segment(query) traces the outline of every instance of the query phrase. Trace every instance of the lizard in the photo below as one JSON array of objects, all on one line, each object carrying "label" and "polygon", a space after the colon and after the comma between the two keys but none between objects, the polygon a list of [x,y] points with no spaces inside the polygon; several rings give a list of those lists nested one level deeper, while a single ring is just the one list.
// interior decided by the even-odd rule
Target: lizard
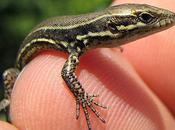
[{"label": "lizard", "polygon": [[87,108],[89,107],[92,112],[104,123],[106,122],[96,109],[95,106],[98,106],[104,108],[108,108],[100,103],[94,101],[94,98],[98,96],[94,94],[90,95],[87,93],[82,85],[79,81],[76,74],[76,69],[79,63],[79,58],[90,49],[101,48],[105,47],[109,48],[114,47],[120,47],[120,46],[152,34],[162,31],[171,27],[175,25],[175,13],[171,12],[171,11],[149,5],[145,4],[122,4],[120,5],[112,6],[103,10],[91,13],[78,15],[66,16],[61,16],[50,18],[42,22],[33,29],[27,36],[24,40],[19,49],[17,56],[15,67],[5,70],[3,74],[5,92],[4,93],[4,99],[0,103],[0,110],[8,108],[10,104],[11,93],[16,79],[21,71],[33,58],[33,56],[39,54],[39,52],[46,50],[53,50],[60,51],[64,52],[68,54],[67,60],[62,68],[61,75],[63,79],[74,96],[76,103],[76,119],[79,119],[80,107],[82,107],[84,112],[87,124],[88,130],[91,130],[92,128],[90,121],[89,113]]}]

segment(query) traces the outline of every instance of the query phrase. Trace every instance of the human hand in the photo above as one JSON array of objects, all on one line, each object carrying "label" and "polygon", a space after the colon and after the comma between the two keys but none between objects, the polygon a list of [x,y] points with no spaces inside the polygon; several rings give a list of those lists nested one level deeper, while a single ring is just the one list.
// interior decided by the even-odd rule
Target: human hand
[{"label": "human hand", "polygon": [[[173,113],[175,116],[175,106],[174,102],[175,89],[174,91],[175,82],[174,78],[175,50],[174,40],[172,36],[175,32],[175,27],[168,30],[137,41],[124,46],[124,51],[121,55],[117,49],[99,49],[91,51],[81,57],[80,64],[78,68],[78,77],[83,86],[89,93],[100,94],[99,101],[109,107],[109,110],[98,109],[107,121],[106,124],[101,123],[94,115],[90,110],[92,126],[94,130],[102,129],[119,130],[127,129],[132,130],[148,129],[171,130],[175,127],[175,122],[173,118]],[[66,130],[70,129],[74,130],[86,130],[87,128],[83,112],[81,111],[80,117],[77,122],[75,115],[75,99],[64,82],[61,77],[61,69],[66,59],[64,54],[57,52],[43,52],[29,63],[25,68],[19,77],[16,83],[12,94],[11,111],[12,123],[20,130]],[[147,0],[146,3],[153,5],[162,7],[173,10],[173,0],[166,0],[149,1]],[[7,130],[16,130],[11,126],[0,122],[0,129]],[[142,0],[134,0],[131,2],[139,2]],[[120,4],[120,0],[115,3]],[[123,3],[128,1],[121,0]],[[12,128],[4,128],[4,126]]]}]

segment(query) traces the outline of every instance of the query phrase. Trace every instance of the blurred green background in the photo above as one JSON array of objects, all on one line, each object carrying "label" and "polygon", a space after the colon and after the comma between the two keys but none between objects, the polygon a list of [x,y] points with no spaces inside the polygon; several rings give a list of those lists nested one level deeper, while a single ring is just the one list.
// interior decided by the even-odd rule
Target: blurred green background
[{"label": "blurred green background", "polygon": [[[4,98],[3,97],[3,93],[2,74],[4,70],[10,67],[14,67],[15,58],[19,47],[25,37],[30,31],[33,27],[41,21],[49,17],[60,15],[64,15],[79,14],[96,11],[105,8],[110,5],[111,1],[112,0],[0,0],[0,54],[0,99]],[[0,119],[4,118],[4,116],[1,116]],[[3,115],[5,114],[0,114]]]}]

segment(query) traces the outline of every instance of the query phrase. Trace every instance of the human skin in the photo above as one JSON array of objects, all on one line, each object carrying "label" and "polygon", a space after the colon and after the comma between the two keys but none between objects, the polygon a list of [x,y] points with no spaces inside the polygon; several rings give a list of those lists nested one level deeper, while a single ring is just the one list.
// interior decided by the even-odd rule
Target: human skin
[{"label": "human skin", "polygon": [[[153,130],[173,130],[175,127],[175,122],[174,118],[175,112],[175,104],[173,99],[175,98],[175,79],[174,81],[175,73],[175,50],[175,40],[174,42],[175,27],[170,29],[139,40],[123,46],[125,52],[121,53],[118,49],[98,49],[90,51],[81,57],[79,66],[77,70],[78,78],[87,92],[101,95],[96,100],[109,107],[108,110],[96,107],[101,114],[106,120],[106,124],[101,123],[91,111],[89,110],[93,130]],[[63,65],[68,55],[58,52],[43,52],[31,61],[24,69],[17,80],[12,95],[11,108],[10,110],[13,126],[4,122],[0,122],[0,130],[70,130],[86,130],[87,127],[84,115],[81,108],[80,118],[76,121],[75,114],[75,99],[63,80],[62,80],[60,72]],[[147,0],[145,3],[169,9],[175,12],[174,4],[174,0],[156,0],[158,1]],[[134,0],[130,1],[122,0],[117,0],[116,4],[131,2],[134,3],[143,3],[143,0]]]}]

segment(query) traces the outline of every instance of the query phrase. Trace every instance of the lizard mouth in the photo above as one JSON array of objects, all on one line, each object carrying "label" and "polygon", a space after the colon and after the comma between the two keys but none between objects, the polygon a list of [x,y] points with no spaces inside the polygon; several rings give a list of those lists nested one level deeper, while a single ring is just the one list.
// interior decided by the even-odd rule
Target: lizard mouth
[{"label": "lizard mouth", "polygon": [[159,27],[162,27],[171,25],[173,22],[171,19],[163,19],[165,20],[161,20],[159,23]]},{"label": "lizard mouth", "polygon": [[160,27],[158,28],[163,27],[170,27],[174,25],[175,25],[175,15],[172,16],[168,18],[166,16],[165,18],[160,20],[156,25],[156,27]]},{"label": "lizard mouth", "polygon": [[[175,25],[175,13],[172,12],[171,11],[169,16],[169,20],[168,21],[166,19],[167,23],[166,24],[171,24],[171,25]],[[168,22],[170,22],[168,23]]]},{"label": "lizard mouth", "polygon": [[156,27],[160,28],[161,27],[170,27],[174,25],[175,25],[175,13],[174,13],[170,11],[166,11],[165,15],[164,13],[161,19],[160,18],[158,23],[157,21]]},{"label": "lizard mouth", "polygon": [[171,20],[172,24],[173,22],[175,26],[175,13],[173,13]]}]

